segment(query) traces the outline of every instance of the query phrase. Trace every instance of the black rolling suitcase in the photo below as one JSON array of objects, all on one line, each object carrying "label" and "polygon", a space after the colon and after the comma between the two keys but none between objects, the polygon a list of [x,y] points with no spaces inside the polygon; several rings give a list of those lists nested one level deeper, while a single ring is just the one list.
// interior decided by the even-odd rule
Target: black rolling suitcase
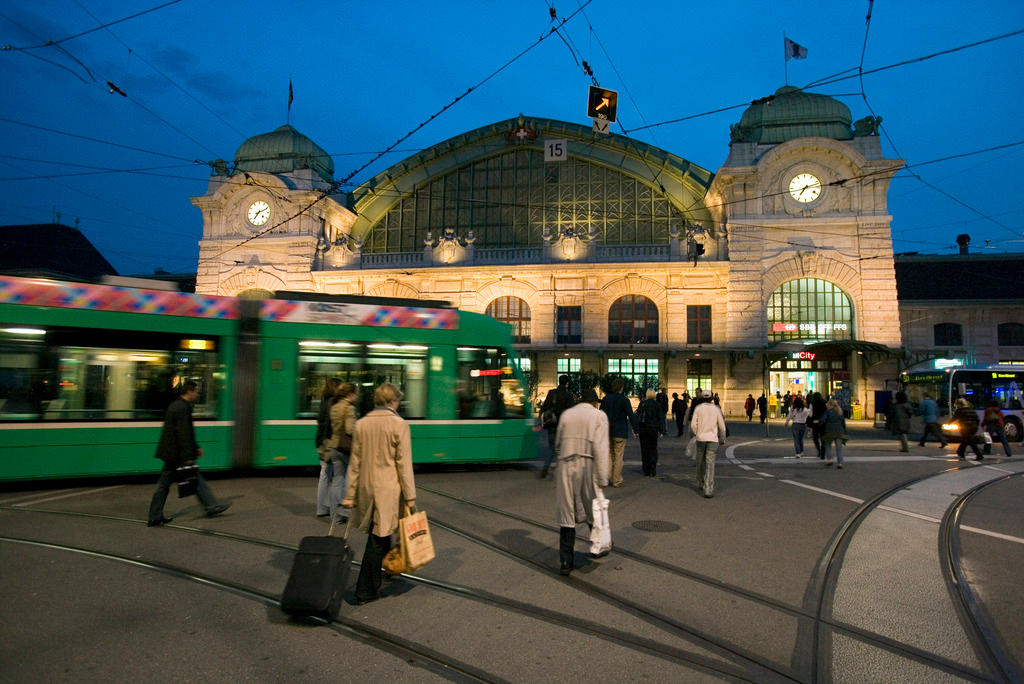
[{"label": "black rolling suitcase", "polygon": [[281,609],[292,616],[315,617],[332,620],[337,616],[348,579],[353,553],[347,543],[348,527],[343,538],[333,537],[333,522],[327,536],[309,536],[301,539],[281,601]]}]

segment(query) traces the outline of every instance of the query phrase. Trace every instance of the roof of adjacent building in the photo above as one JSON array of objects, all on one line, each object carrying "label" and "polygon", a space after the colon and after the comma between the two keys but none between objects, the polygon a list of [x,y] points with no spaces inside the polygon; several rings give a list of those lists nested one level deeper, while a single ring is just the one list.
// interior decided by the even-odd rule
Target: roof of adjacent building
[{"label": "roof of adjacent building", "polygon": [[333,180],[334,166],[331,156],[317,144],[291,126],[286,124],[270,132],[248,138],[238,149],[234,157],[235,172],[251,171],[275,174],[285,173],[306,168],[311,169],[326,181]]},{"label": "roof of adjacent building", "polygon": [[118,275],[115,269],[77,228],[57,223],[43,224],[11,225],[0,227],[0,272],[10,275],[68,278],[75,280],[96,280],[105,275]]},{"label": "roof of adjacent building", "polygon": [[997,300],[1024,299],[1024,287],[1021,276],[1024,272],[1024,254],[1008,254],[978,255],[961,255],[934,256],[916,255],[896,255],[894,260],[898,299],[902,301],[923,300]]}]

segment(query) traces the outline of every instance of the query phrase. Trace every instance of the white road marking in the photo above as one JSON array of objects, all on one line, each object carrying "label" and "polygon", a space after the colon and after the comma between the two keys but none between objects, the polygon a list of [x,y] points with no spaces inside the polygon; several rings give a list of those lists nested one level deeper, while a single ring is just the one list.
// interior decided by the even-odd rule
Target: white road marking
[{"label": "white road marking", "polygon": [[820,493],[850,501],[857,503],[863,503],[863,500],[858,498],[839,493],[834,491],[816,487],[790,480],[784,480],[780,479],[779,482],[788,484],[803,488]]},{"label": "white road marking", "polygon": [[17,507],[29,506],[37,504],[73,497],[96,493],[122,487],[123,485],[116,485],[101,488],[77,491],[60,495],[47,497],[40,499],[36,499],[14,504]]}]

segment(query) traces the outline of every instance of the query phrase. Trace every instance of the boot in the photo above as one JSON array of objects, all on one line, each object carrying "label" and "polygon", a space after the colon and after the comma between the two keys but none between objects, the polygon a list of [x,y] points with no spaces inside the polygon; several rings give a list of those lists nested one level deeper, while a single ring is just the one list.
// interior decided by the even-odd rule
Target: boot
[{"label": "boot", "polygon": [[574,549],[576,532],[575,527],[560,526],[559,552],[560,562],[560,574],[568,576],[574,567]]},{"label": "boot", "polygon": [[546,466],[543,466],[539,476],[540,479],[544,479],[547,477],[549,470],[549,466],[545,465]]}]

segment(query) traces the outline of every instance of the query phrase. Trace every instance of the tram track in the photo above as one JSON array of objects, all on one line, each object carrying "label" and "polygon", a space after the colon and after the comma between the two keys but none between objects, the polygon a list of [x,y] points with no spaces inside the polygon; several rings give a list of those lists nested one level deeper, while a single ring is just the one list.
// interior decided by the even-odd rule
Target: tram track
[{"label": "tram track", "polygon": [[[399,658],[411,666],[424,669],[453,682],[474,682],[503,683],[507,680],[433,650],[423,645],[340,615],[334,621],[314,620],[337,632]],[[275,608],[280,608],[280,597],[236,582],[198,573],[190,569],[167,563],[141,560],[130,556],[95,550],[73,545],[48,542],[19,537],[0,536],[0,542],[30,546],[89,556],[158,572],[180,579],[200,584]]]},{"label": "tram track", "polygon": [[960,520],[964,509],[973,498],[988,487],[1022,475],[1022,473],[1011,473],[982,483],[961,494],[947,510],[940,525],[940,558],[944,576],[962,621],[968,626],[967,630],[977,654],[1001,682],[1024,682],[1024,671],[1011,655],[1003,643],[982,604],[971,588],[961,563],[962,557],[960,541]]},{"label": "tram track", "polygon": [[[773,665],[772,671],[794,680],[815,682],[828,681],[825,653],[828,645],[822,637],[822,628],[827,627],[863,642],[949,673],[983,681],[990,680],[985,674],[962,664],[914,646],[830,617],[825,609],[831,599],[842,551],[859,524],[869,513],[877,509],[893,494],[928,479],[974,466],[958,465],[937,473],[933,473],[900,483],[864,503],[847,518],[830,540],[809,582],[815,598],[812,610],[796,607],[763,595],[615,545],[611,553],[660,569],[674,575],[706,585],[727,593],[811,622],[813,638],[808,676],[802,678],[797,671],[781,672]],[[417,489],[557,534],[557,528],[524,516],[432,488],[419,485]],[[696,638],[721,645],[731,652],[731,645],[718,637],[697,631]],[[553,574],[554,568],[525,557],[521,561]],[[745,661],[755,663],[762,659],[757,656],[740,651],[734,654]],[[515,553],[482,538],[483,543],[502,553]],[[431,523],[444,525],[434,515]],[[582,580],[569,578],[578,584]],[[668,618],[667,624],[675,622]]]},{"label": "tram track", "polygon": [[[495,608],[517,613],[531,619],[590,635],[643,654],[739,681],[765,681],[764,677],[756,678],[741,668],[729,667],[721,661],[595,622],[569,615],[534,604],[501,596],[476,588],[435,579],[422,575],[402,574],[391,581],[404,581],[429,588]],[[197,574],[187,569],[170,564],[143,560],[130,556],[76,546],[38,540],[0,536],[0,541],[29,544],[97,556],[162,571],[168,574],[214,586],[250,598],[254,598],[279,609],[280,596],[230,581]],[[297,551],[297,546],[255,537],[172,523],[164,526],[173,530],[291,552]],[[145,520],[127,517],[53,509],[30,508],[0,505],[0,510],[102,520],[145,526]],[[363,623],[342,620],[341,625],[350,628],[353,624],[366,627]],[[354,559],[353,565],[360,568],[361,562]],[[471,681],[501,681],[482,678]],[[436,653],[430,652],[433,659],[437,659]],[[406,640],[396,637],[400,644]]]}]

